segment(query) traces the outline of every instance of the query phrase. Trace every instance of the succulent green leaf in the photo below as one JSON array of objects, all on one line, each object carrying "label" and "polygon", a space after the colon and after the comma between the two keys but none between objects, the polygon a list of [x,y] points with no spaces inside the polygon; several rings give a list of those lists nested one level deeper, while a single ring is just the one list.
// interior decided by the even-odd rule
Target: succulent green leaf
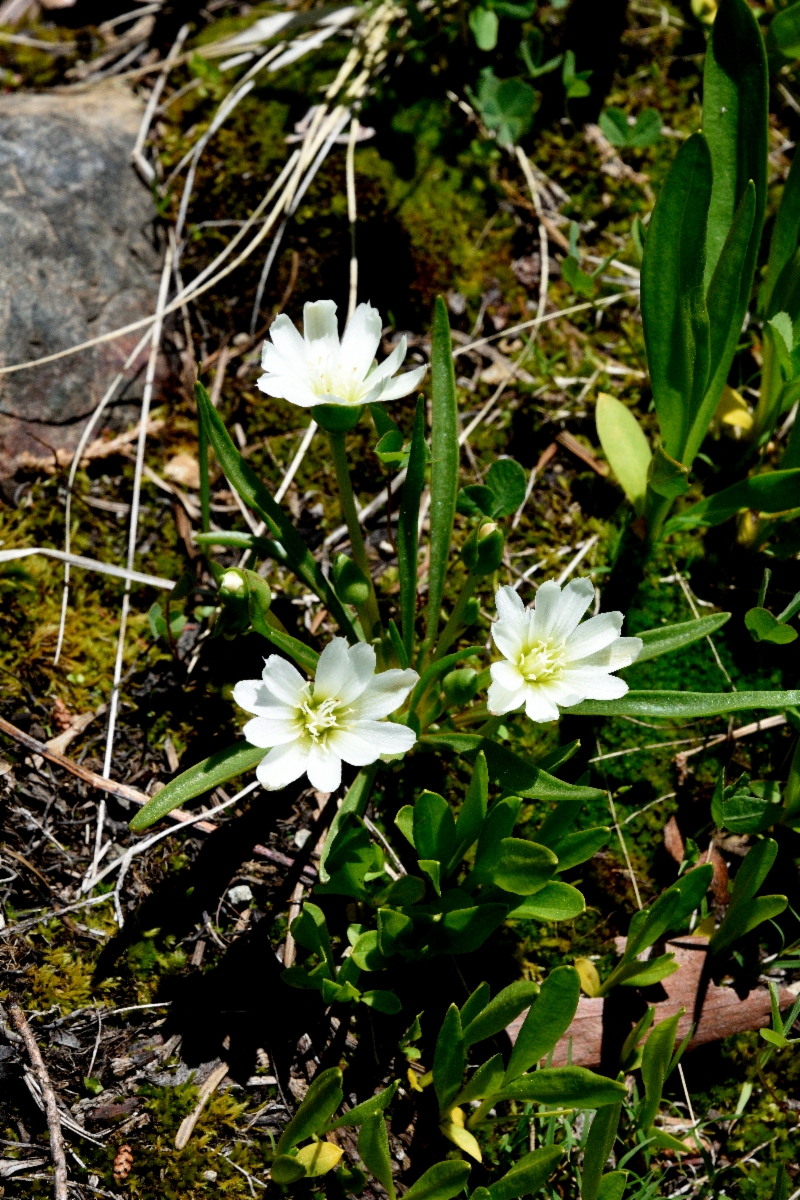
[{"label": "succulent green leaf", "polygon": [[461,1160],[446,1160],[431,1167],[412,1185],[404,1195],[403,1200],[450,1200],[463,1190],[472,1168],[468,1162]]},{"label": "succulent green leaf", "polygon": [[403,487],[398,520],[397,541],[401,625],[403,642],[409,659],[413,651],[417,596],[418,521],[421,497],[424,485],[427,454],[425,439],[425,402],[421,397],[417,404],[412,434],[406,478]]},{"label": "succulent green leaf", "polygon": [[522,1196],[534,1196],[544,1185],[564,1155],[563,1147],[551,1145],[542,1147],[526,1155],[488,1189],[492,1200],[515,1200]]},{"label": "succulent green leaf", "polygon": [[645,1089],[645,1098],[637,1119],[637,1124],[640,1129],[649,1130],[658,1112],[662,1097],[663,1087],[667,1077],[679,1021],[683,1011],[683,1010],[655,1025],[649,1035],[642,1054],[641,1074]]},{"label": "succulent green leaf", "polygon": [[800,701],[800,691],[772,691],[721,693],[711,693],[672,691],[631,691],[619,700],[601,701],[584,701],[570,709],[570,713],[582,715],[610,716],[619,715],[673,719],[705,717],[736,711],[755,709],[786,709],[797,705]]},{"label": "succulent green leaf", "polygon": [[498,1098],[512,1099],[585,1109],[620,1103],[626,1094],[626,1089],[624,1084],[597,1074],[586,1068],[575,1066],[545,1068],[519,1077],[506,1086]]},{"label": "succulent green leaf", "polygon": [[499,1091],[503,1080],[504,1068],[502,1056],[498,1053],[481,1065],[474,1073],[466,1085],[455,1098],[454,1105],[462,1106],[470,1103],[475,1100],[480,1100],[493,1095]]},{"label": "succulent green leaf", "polygon": [[329,1121],[343,1099],[342,1080],[342,1072],[337,1066],[321,1072],[313,1079],[306,1095],[294,1116],[286,1126],[277,1144],[277,1154],[285,1153],[320,1130]]},{"label": "succulent green leaf", "polygon": [[342,1116],[334,1120],[326,1126],[326,1132],[342,1127],[358,1126],[367,1118],[377,1113],[382,1113],[392,1101],[399,1085],[399,1081],[395,1080],[391,1085],[376,1095],[349,1110]]},{"label": "succulent green leaf", "polygon": [[797,630],[790,626],[780,622],[765,608],[756,607],[747,611],[745,615],[745,625],[755,642],[767,641],[776,644],[789,644],[798,638]]},{"label": "succulent green leaf", "polygon": [[437,1039],[432,1070],[434,1087],[441,1111],[446,1111],[452,1103],[453,1099],[460,1089],[462,1077],[466,1064],[465,1047],[462,1040],[462,1031],[459,1009],[453,1004],[447,1011]]},{"label": "succulent green leaf", "polygon": [[254,770],[265,755],[264,749],[255,747],[247,743],[240,742],[213,755],[183,772],[168,784],[136,814],[130,823],[130,828],[137,832],[144,830],[178,807],[244,773]]},{"label": "succulent green leaf", "polygon": [[637,664],[667,653],[681,649],[717,631],[730,619],[731,613],[719,613],[693,620],[640,632],[636,634],[643,642],[643,647],[636,660]]},{"label": "succulent green leaf", "polygon": [[502,1032],[520,1013],[532,1003],[539,991],[539,985],[528,981],[516,981],[506,987],[478,1013],[463,1030],[463,1043],[466,1047]]},{"label": "succulent green leaf", "polygon": [[361,1126],[357,1143],[359,1156],[369,1171],[381,1184],[391,1200],[395,1200],[395,1191],[392,1172],[392,1162],[389,1149],[388,1135],[383,1112],[377,1111],[366,1117]]},{"label": "succulent green leaf", "polygon": [[503,890],[525,896],[532,895],[542,889],[558,867],[558,858],[550,849],[525,839],[508,837],[501,841],[499,858],[492,874],[492,881]]},{"label": "succulent green leaf", "polygon": [[570,1026],[576,1012],[580,995],[580,978],[576,969],[571,966],[560,966],[551,971],[541,986],[539,994],[532,1000],[530,1008],[518,1033],[503,1081],[505,1086],[547,1056]]},{"label": "succulent green leaf", "polygon": [[522,466],[512,458],[500,458],[492,464],[487,474],[487,482],[494,496],[493,510],[490,515],[498,519],[513,515],[524,500],[527,487],[527,476]]},{"label": "succulent green leaf", "polygon": [[539,891],[525,899],[508,913],[508,919],[532,919],[542,921],[561,921],[573,919],[585,911],[586,906],[584,896],[577,888],[560,881],[550,881]]},{"label": "succulent green leaf", "polygon": [[458,485],[459,457],[458,430],[458,411],[449,321],[445,301],[437,296],[434,313],[431,359],[432,400],[431,457],[430,559],[427,619],[427,637],[432,644],[436,639],[441,611],[445,576],[448,567]]},{"label": "succulent green leaf", "polygon": [[597,433],[606,458],[616,478],[638,516],[643,512],[649,470],[652,454],[649,443],[638,421],[629,408],[613,396],[601,392],[597,400],[595,417]]},{"label": "succulent green leaf", "polygon": [[456,827],[450,806],[439,794],[425,791],[418,798],[413,809],[413,843],[420,858],[428,860],[433,859],[443,862],[447,862],[455,849]]},{"label": "succulent green leaf", "polygon": [[621,1114],[621,1103],[600,1108],[594,1115],[585,1147],[582,1179],[582,1200],[599,1200],[599,1191],[604,1169],[613,1148]]}]

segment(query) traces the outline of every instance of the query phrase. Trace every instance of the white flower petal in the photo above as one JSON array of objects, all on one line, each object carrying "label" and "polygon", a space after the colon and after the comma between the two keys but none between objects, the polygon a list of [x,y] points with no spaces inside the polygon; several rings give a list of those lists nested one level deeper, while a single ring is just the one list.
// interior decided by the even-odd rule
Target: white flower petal
[{"label": "white flower petal", "polygon": [[639,637],[620,637],[608,646],[570,665],[581,668],[586,667],[600,667],[606,670],[615,671],[632,664],[637,658],[641,651],[643,643]]},{"label": "white flower petal", "polygon": [[338,355],[339,346],[338,324],[336,318],[337,305],[331,300],[322,300],[304,304],[303,317],[304,335],[307,351],[311,350],[315,357],[321,354]]},{"label": "white flower petal", "polygon": [[273,371],[282,374],[288,371],[303,375],[307,373],[305,341],[290,319],[284,314],[278,314],[270,329],[270,340],[263,343],[261,364],[263,369],[269,372]]},{"label": "white flower petal", "polygon": [[418,673],[410,669],[403,670],[392,669],[374,676],[363,691],[352,704],[352,720],[378,720],[387,716],[401,706],[419,678]]},{"label": "white flower petal", "polygon": [[233,698],[236,704],[247,712],[272,719],[290,718],[294,713],[294,707],[281,702],[270,690],[266,683],[262,680],[244,680],[236,684],[233,691]]},{"label": "white flower petal", "polygon": [[355,380],[360,381],[364,380],[373,362],[381,339],[382,323],[379,311],[369,304],[363,303],[357,306],[341,340],[340,363],[342,371]]},{"label": "white flower petal", "polygon": [[300,407],[312,407],[320,403],[320,397],[299,377],[274,374],[267,374],[259,377],[257,381],[257,387],[264,393],[273,397],[283,399]]},{"label": "white flower petal", "polygon": [[408,752],[416,742],[416,735],[410,727],[387,721],[360,720],[352,723],[348,732],[352,733],[375,751],[375,756],[382,754],[402,754]]},{"label": "white flower petal", "polygon": [[512,662],[504,661],[497,661],[491,665],[490,672],[493,681],[509,692],[515,692],[526,685],[525,679],[521,672]]},{"label": "white flower petal", "polygon": [[567,657],[570,662],[584,658],[603,649],[618,639],[624,618],[621,612],[606,612],[597,615],[582,623],[567,639],[565,646]]},{"label": "white flower petal", "polygon": [[371,764],[378,759],[380,752],[377,748],[349,729],[338,729],[329,735],[328,742],[331,749],[345,762],[354,766],[363,766]]},{"label": "white flower petal", "polygon": [[[364,398],[364,402],[369,403],[377,401],[381,402],[398,399],[407,396],[418,387],[425,375],[427,369],[424,365],[389,380],[381,381],[373,391],[380,387],[374,396],[372,391]],[[367,383],[372,381],[368,378]]]},{"label": "white flower petal", "polygon": [[488,689],[487,700],[488,711],[493,715],[503,715],[520,707],[524,702],[526,695],[526,687],[523,686],[514,691],[510,691],[498,683],[493,682]]},{"label": "white flower petal", "polygon": [[348,648],[349,668],[348,677],[339,691],[339,698],[342,704],[351,704],[356,698],[362,694],[369,684],[375,672],[376,662],[376,654],[374,648],[369,644],[361,642]]},{"label": "white flower petal", "polygon": [[365,381],[368,385],[374,385],[380,381],[392,376],[400,367],[405,359],[407,351],[406,335],[402,335],[397,345],[382,363],[377,365],[368,374]]},{"label": "white flower petal", "polygon": [[563,642],[575,630],[594,597],[594,586],[587,577],[569,582],[562,592],[556,581],[547,581],[539,587],[535,597],[534,618],[532,632],[536,638],[547,639],[556,642]]},{"label": "white flower petal", "polygon": [[307,770],[309,781],[314,788],[323,792],[333,792],[340,786],[342,773],[341,768],[342,759],[331,749],[325,749],[320,743],[315,743],[311,748],[308,759]]},{"label": "white flower petal", "polygon": [[256,774],[259,781],[266,790],[279,790],[300,777],[306,771],[309,754],[308,747],[304,741],[297,741],[271,749],[257,767]]},{"label": "white flower petal", "polygon": [[559,711],[557,706],[546,694],[544,689],[536,687],[528,687],[526,697],[526,714],[528,718],[536,722],[547,722],[559,719]]},{"label": "white flower petal", "polygon": [[295,667],[277,655],[270,655],[266,661],[263,672],[263,678],[269,689],[279,700],[295,708],[299,706],[303,698],[303,692],[306,682]]},{"label": "white flower petal", "polygon": [[259,716],[254,718],[245,725],[243,732],[245,739],[252,745],[266,749],[298,740],[302,734],[296,717],[290,720],[271,720]]},{"label": "white flower petal", "polygon": [[321,654],[316,670],[313,694],[315,702],[321,701],[337,696],[350,675],[350,665],[347,640],[341,637],[335,637],[326,645]]},{"label": "white flower petal", "polygon": [[517,620],[499,620],[494,622],[491,628],[491,635],[499,651],[508,659],[517,660],[525,648],[524,625],[524,616],[521,621]]},{"label": "white flower petal", "polygon": [[525,607],[518,593],[511,587],[507,585],[498,590],[495,597],[495,601],[499,620],[511,624],[517,624],[522,631],[526,612]]},{"label": "white flower petal", "polygon": [[604,700],[616,699],[625,695],[629,689],[625,681],[598,668],[582,666],[564,671],[562,678],[564,682],[574,687],[585,699]]}]

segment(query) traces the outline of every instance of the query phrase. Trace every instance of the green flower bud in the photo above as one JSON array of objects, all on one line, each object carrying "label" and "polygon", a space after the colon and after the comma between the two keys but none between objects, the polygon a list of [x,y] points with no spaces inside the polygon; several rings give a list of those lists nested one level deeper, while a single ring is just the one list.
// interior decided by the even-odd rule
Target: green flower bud
[{"label": "green flower bud", "polygon": [[370,582],[356,564],[346,555],[342,553],[336,556],[333,567],[333,578],[335,590],[342,601],[356,606],[364,604],[368,599],[370,592]]},{"label": "green flower bud", "polygon": [[480,577],[492,574],[499,566],[502,561],[504,546],[503,534],[494,522],[486,521],[476,528],[464,544],[461,554],[462,560],[472,574]]},{"label": "green flower bud", "polygon": [[444,677],[442,685],[447,701],[448,706],[460,707],[472,700],[476,694],[477,690],[478,672],[471,667],[452,670]]}]

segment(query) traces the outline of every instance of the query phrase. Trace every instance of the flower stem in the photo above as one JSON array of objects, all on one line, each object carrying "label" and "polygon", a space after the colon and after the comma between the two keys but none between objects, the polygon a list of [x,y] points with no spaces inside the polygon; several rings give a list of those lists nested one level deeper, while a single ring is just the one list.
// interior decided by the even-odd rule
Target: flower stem
[{"label": "flower stem", "polygon": [[208,456],[208,437],[201,417],[198,417],[198,450],[199,472],[199,484],[201,515],[201,525],[203,533],[208,533],[210,529],[210,494]]},{"label": "flower stem", "polygon": [[497,732],[504,721],[504,716],[499,716],[495,715],[490,717],[479,728],[476,732],[480,735],[486,738],[491,738]]},{"label": "flower stem", "polygon": [[347,527],[350,540],[353,560],[370,583],[370,593],[365,603],[358,608],[359,614],[367,641],[371,641],[373,637],[380,633],[380,617],[365,546],[359,521],[346,454],[344,433],[329,431],[328,435],[331,448],[342,512]]},{"label": "flower stem", "polygon": [[467,604],[471,598],[479,578],[470,572],[456,600],[454,607],[443,631],[438,640],[433,658],[435,662],[443,657],[457,636]]}]

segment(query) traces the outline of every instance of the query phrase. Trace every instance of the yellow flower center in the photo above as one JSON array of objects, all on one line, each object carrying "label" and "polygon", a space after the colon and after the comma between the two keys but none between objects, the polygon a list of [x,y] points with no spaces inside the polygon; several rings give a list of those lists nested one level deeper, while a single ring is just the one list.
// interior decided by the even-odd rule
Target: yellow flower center
[{"label": "yellow flower center", "polygon": [[340,718],[351,710],[342,708],[335,696],[315,703],[310,686],[305,689],[305,697],[301,702],[298,716],[303,728],[303,733],[311,738],[315,742],[324,746],[329,732],[341,727]]},{"label": "yellow flower center", "polygon": [[537,642],[520,655],[517,666],[527,683],[534,684],[540,684],[552,681],[560,676],[562,668],[562,646],[547,642]]}]

